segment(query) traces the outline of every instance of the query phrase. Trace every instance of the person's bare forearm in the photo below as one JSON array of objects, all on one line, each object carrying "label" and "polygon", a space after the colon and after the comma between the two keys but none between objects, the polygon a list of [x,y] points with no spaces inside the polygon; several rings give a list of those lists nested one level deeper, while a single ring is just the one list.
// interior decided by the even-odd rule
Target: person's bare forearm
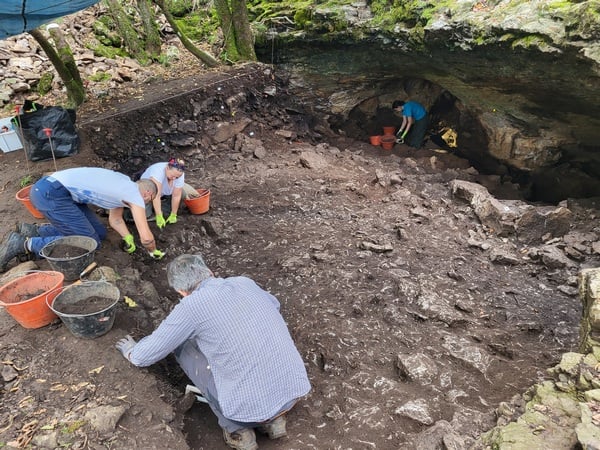
[{"label": "person's bare forearm", "polygon": [[125,237],[126,235],[130,234],[129,230],[123,218],[123,208],[117,208],[109,210],[109,223],[110,227],[118,233],[121,237]]},{"label": "person's bare forearm", "polygon": [[171,208],[171,212],[177,214],[180,204],[183,192],[183,188],[176,188],[173,193],[172,198]]}]

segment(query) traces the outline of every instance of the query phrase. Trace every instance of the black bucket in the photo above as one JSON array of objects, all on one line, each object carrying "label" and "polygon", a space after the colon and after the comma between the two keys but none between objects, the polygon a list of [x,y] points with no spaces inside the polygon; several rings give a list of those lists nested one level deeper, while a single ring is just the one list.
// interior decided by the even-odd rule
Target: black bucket
[{"label": "black bucket", "polygon": [[[40,255],[47,260],[54,271],[58,271],[64,274],[66,281],[73,281],[79,279],[81,273],[87,266],[93,262],[96,249],[98,245],[95,239],[85,236],[76,236],[68,236],[59,238],[49,243],[40,250]],[[74,257],[56,257],[52,255],[58,245],[67,245],[81,249],[82,254]]]},{"label": "black bucket", "polygon": [[[112,327],[115,319],[117,303],[120,297],[120,290],[111,283],[104,281],[91,281],[78,284],[74,284],[67,287],[47,304],[50,308],[62,321],[75,337],[91,339],[106,334]],[[92,299],[98,302],[92,303]]]}]

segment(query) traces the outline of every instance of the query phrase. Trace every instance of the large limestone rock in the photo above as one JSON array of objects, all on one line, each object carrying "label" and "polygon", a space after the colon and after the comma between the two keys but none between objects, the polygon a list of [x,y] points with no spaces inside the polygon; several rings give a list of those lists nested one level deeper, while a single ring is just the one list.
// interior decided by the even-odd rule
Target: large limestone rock
[{"label": "large limestone rock", "polygon": [[453,195],[468,201],[483,225],[488,227],[500,236],[516,235],[520,242],[529,244],[542,242],[549,239],[562,236],[568,233],[572,217],[571,211],[564,207],[553,208],[555,207],[534,206],[521,201],[502,201],[494,198],[484,186],[463,180],[453,180],[450,184]]}]

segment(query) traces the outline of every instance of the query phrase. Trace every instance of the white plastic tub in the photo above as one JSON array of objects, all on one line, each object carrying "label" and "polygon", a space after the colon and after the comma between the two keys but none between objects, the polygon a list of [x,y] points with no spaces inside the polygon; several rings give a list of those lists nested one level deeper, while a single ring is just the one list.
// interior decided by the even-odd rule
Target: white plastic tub
[{"label": "white plastic tub", "polygon": [[[13,127],[11,123],[11,118],[2,118],[0,121],[0,149],[5,153],[14,151],[19,150],[23,148],[21,141],[17,132]],[[1,132],[3,126],[8,127],[9,131]]]}]

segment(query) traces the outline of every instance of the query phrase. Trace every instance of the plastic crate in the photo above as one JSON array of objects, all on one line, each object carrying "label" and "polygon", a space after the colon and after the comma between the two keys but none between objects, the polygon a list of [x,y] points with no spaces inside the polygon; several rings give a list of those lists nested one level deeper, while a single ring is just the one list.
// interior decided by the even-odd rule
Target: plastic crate
[{"label": "plastic crate", "polygon": [[[2,118],[0,121],[0,148],[2,152],[6,153],[22,149],[23,147],[21,141],[17,132],[13,127],[11,122],[11,118]],[[9,131],[2,132],[2,127],[7,127]]]}]

